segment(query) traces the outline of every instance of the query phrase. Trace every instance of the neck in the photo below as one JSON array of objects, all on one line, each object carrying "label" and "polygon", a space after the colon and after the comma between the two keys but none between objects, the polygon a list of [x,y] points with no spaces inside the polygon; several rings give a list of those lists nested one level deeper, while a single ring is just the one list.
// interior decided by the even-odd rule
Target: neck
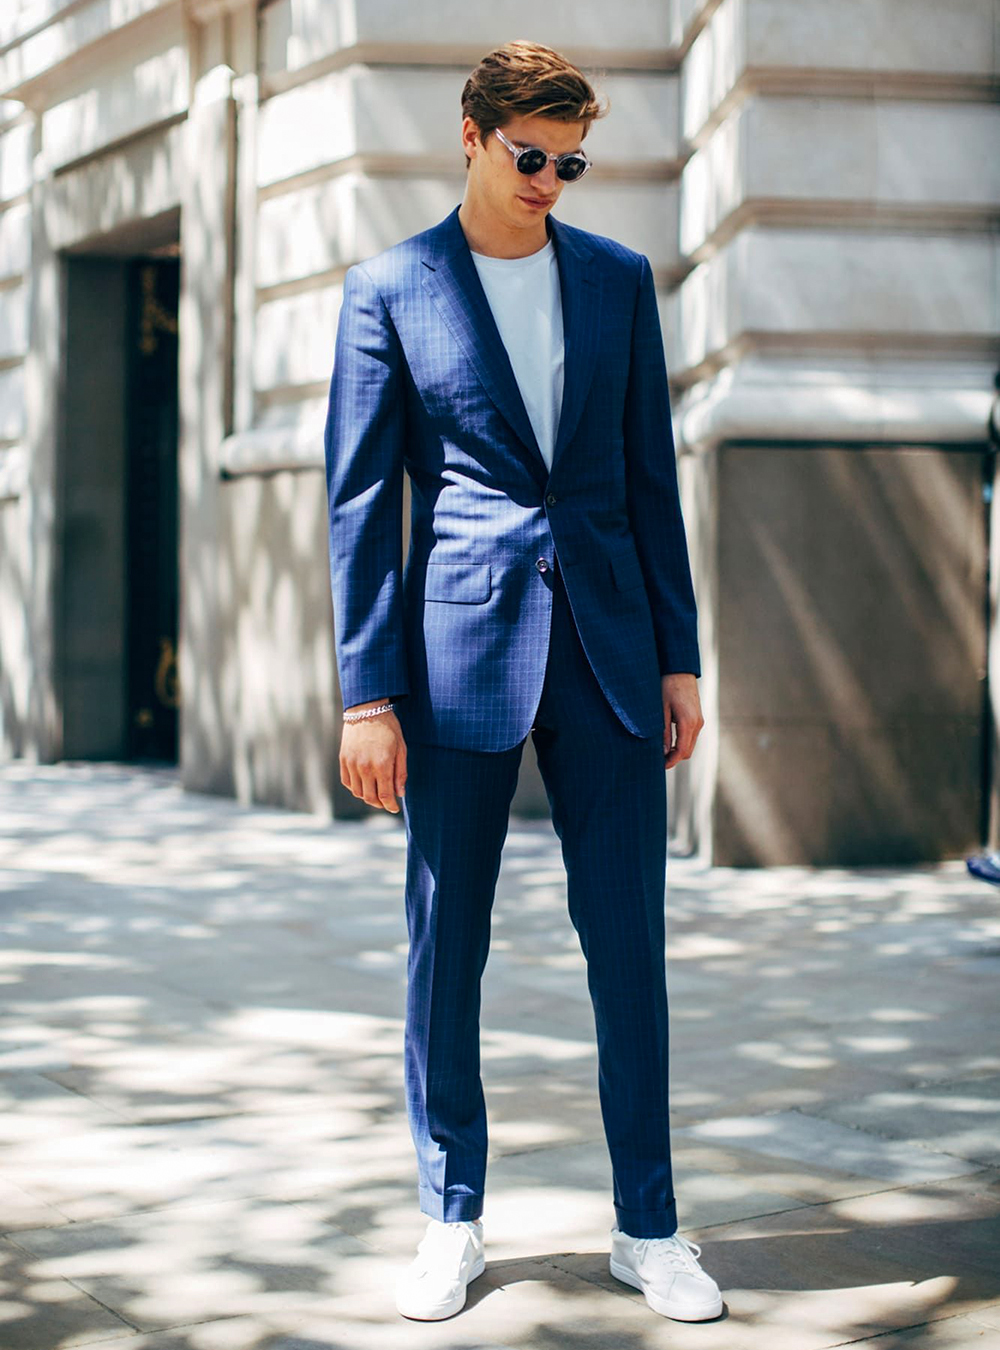
[{"label": "neck", "polygon": [[473,251],[490,256],[509,258],[527,256],[544,247],[549,239],[545,217],[527,227],[517,227],[509,225],[493,213],[483,209],[467,191],[458,212],[459,220],[469,246]]}]

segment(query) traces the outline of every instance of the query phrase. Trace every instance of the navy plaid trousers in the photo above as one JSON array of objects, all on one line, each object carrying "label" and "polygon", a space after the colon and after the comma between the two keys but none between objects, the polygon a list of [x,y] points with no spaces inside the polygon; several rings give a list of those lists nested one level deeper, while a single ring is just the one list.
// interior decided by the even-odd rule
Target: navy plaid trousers
[{"label": "navy plaid trousers", "polygon": [[[531,731],[566,869],[569,913],[585,956],[597,1031],[600,1105],[613,1171],[614,1205],[619,1229],[636,1237],[672,1235],[678,1225],[672,1175],[668,1106],[668,1010],[665,963],[665,909],[667,809],[663,733],[640,738],[626,729],[603,693],[581,644],[559,568],[553,567],[542,578],[553,594],[543,689]],[[480,1062],[480,983],[489,951],[492,905],[524,741],[498,753],[449,747],[408,739],[408,778],[402,805],[407,837],[406,912],[410,940],[404,1058],[408,1116],[417,1156],[420,1207],[425,1214],[447,1221],[477,1218],[483,1211],[488,1135]],[[406,699],[397,708],[406,735]]]}]

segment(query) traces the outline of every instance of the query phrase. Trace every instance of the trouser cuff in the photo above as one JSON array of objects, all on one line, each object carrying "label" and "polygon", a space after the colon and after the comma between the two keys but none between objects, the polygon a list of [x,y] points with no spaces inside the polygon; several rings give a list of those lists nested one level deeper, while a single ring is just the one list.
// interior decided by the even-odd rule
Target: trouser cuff
[{"label": "trouser cuff", "polygon": [[672,1236],[678,1230],[678,1220],[675,1199],[667,1208],[654,1210],[634,1209],[627,1209],[615,1204],[615,1210],[618,1228],[623,1233],[636,1238]]},{"label": "trouser cuff", "polygon": [[482,1216],[484,1205],[484,1196],[474,1194],[460,1193],[443,1196],[420,1184],[419,1189],[420,1210],[429,1217],[445,1222],[464,1221],[474,1220]]}]

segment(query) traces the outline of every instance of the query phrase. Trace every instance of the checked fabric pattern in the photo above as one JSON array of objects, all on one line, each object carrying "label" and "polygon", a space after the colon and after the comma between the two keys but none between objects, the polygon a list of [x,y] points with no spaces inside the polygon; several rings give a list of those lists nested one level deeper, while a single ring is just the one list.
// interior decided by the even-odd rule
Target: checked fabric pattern
[{"label": "checked fabric pattern", "polygon": [[[651,269],[645,256],[607,238],[546,218],[557,253],[566,344],[564,394],[551,471],[545,465],[455,208],[442,222],[347,270],[336,341],[325,434],[331,580],[338,667],[345,706],[393,696],[407,739],[480,751],[508,750],[527,736],[542,693],[553,603],[544,568],[559,566],[587,660],[617,717],[636,737],[658,735],[663,717],[659,675],[679,670],[700,674],[696,608],[678,492],[666,370]],[[403,471],[410,476],[412,509],[409,557],[401,558]]]}]

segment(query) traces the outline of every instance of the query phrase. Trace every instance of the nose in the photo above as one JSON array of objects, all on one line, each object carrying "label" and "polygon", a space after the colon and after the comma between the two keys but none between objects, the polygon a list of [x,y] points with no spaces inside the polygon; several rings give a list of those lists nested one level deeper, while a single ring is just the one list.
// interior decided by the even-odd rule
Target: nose
[{"label": "nose", "polygon": [[536,174],[530,176],[529,181],[532,188],[542,196],[547,197],[557,190],[559,183],[555,169],[555,161],[549,160],[543,170]]}]

